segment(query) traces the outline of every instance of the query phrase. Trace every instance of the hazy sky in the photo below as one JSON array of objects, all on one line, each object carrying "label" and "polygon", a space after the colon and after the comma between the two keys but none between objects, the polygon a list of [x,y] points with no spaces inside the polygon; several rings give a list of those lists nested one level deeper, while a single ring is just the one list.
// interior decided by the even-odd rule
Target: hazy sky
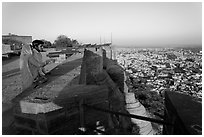
[{"label": "hazy sky", "polygon": [[115,3],[117,2],[109,3],[55,3],[51,2],[39,3],[32,2],[24,3],[4,3],[2,5],[2,31],[3,35],[10,33],[21,35],[29,35],[33,36],[33,39],[45,39],[52,42],[61,34],[65,35],[73,39],[77,39],[79,42],[86,43],[100,43],[100,35],[101,37],[101,42],[111,42],[111,33],[112,31],[113,44],[117,45],[132,46],[159,46],[182,45],[202,45],[202,3],[157,3],[159,2],[151,3],[140,3],[136,2],[132,3]]}]

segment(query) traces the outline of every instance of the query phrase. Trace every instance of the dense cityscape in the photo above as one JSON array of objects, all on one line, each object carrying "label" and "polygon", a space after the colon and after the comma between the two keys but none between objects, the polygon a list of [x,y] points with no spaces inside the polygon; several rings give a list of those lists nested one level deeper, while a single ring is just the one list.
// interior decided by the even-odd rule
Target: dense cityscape
[{"label": "dense cityscape", "polygon": [[192,96],[196,99],[201,101],[202,97],[202,50],[197,48],[148,48],[144,49],[140,48],[121,48],[116,50],[116,57],[120,65],[125,69],[129,76],[129,84],[128,84],[130,92],[135,92],[135,95],[140,101],[150,112],[155,113],[163,114],[164,112],[163,108],[164,104],[164,94],[165,90],[169,90],[178,92]]},{"label": "dense cityscape", "polygon": [[2,2],[2,127],[2,135],[202,135],[202,28],[202,1],[190,2],[138,2],[134,1],[128,2],[123,1],[107,2],[88,2],[83,2]]}]

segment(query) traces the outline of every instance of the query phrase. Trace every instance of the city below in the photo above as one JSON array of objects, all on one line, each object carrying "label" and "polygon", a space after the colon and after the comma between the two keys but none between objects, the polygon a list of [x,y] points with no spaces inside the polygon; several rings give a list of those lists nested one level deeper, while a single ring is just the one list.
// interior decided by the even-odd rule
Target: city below
[{"label": "city below", "polygon": [[151,91],[155,91],[159,94],[162,94],[164,90],[168,89],[186,94],[198,98],[202,98],[202,48],[116,48],[116,54],[118,62],[129,74],[132,82],[136,81],[143,85],[143,88],[147,88]]}]

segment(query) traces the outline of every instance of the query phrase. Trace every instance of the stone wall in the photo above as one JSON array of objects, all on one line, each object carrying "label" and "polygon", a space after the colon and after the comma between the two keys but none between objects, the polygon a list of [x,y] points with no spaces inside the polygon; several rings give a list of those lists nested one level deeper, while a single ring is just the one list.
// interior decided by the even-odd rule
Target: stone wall
[{"label": "stone wall", "polygon": [[165,121],[169,122],[173,124],[173,126],[164,126],[164,134],[169,135],[201,135],[202,133],[202,102],[200,102],[194,98],[180,93],[170,91],[166,91],[165,94]]},{"label": "stone wall", "polygon": [[28,44],[32,42],[32,36],[24,36],[10,35],[3,35],[2,38],[2,40],[6,39],[10,39],[20,41],[26,44]]},{"label": "stone wall", "polygon": [[[145,109],[142,104],[140,104],[138,100],[136,100],[133,93],[131,93],[131,97],[132,99],[133,97],[134,101],[133,103],[137,102],[138,103],[132,106],[135,106],[130,108],[126,105],[127,103],[129,107],[130,106],[130,102],[126,102],[129,100],[130,94],[128,90],[128,88],[125,82],[126,80],[126,75],[123,69],[123,68],[118,65],[116,60],[112,60],[110,56],[106,56],[112,51],[108,51],[104,49],[100,49],[97,53],[95,51],[87,49],[86,51],[85,49],[80,78],[80,84],[89,84],[106,85],[109,89],[109,98],[110,108],[108,109],[115,111],[125,113],[129,113],[133,114],[147,117],[147,114]],[[133,125],[135,124],[141,129],[140,134],[153,134],[151,123],[147,121],[138,120],[120,116],[119,118],[115,118],[112,114],[110,117],[109,121],[112,121],[110,127],[120,127],[120,129],[127,133],[132,131]]]},{"label": "stone wall", "polygon": [[[92,125],[96,124],[98,120],[102,120],[107,131],[111,130],[113,132],[109,134],[131,134],[134,126],[135,125],[140,128],[139,134],[153,134],[151,123],[149,122],[132,118],[100,112],[94,110],[84,109],[84,117],[82,113],[80,102],[83,102],[90,105],[98,106],[98,107],[118,112],[143,116],[147,117],[145,108],[135,98],[134,93],[129,93],[128,88],[126,84],[126,76],[124,71],[117,63],[117,61],[109,59],[110,58],[106,57],[105,51],[100,48],[97,50],[87,48],[84,51],[83,61],[82,61],[78,84],[77,85],[64,88],[54,100],[53,102],[48,102],[48,104],[56,104],[63,108],[52,111],[47,111],[42,113],[38,113],[28,114],[22,113],[22,108],[17,110],[20,112],[14,112],[16,119],[15,123],[20,125],[20,127],[27,128],[35,134],[54,134],[49,127],[55,128],[56,132],[55,133],[61,132],[58,130],[59,126],[55,126],[55,122],[62,121],[66,121],[66,124],[62,122],[62,127],[70,126],[70,129],[77,129],[81,126],[86,125]],[[43,122],[42,126],[45,128],[43,130],[40,126],[32,127],[32,120],[36,123]],[[28,108],[30,106],[26,104],[22,105],[22,100],[20,106],[24,108]],[[41,108],[35,102],[33,108],[35,109]],[[49,118],[51,117],[54,123],[50,124]],[[73,125],[69,122],[73,122],[76,121]],[[40,119],[35,119],[35,117],[39,117]],[[80,123],[84,120],[84,124]],[[48,107],[44,104],[46,109]],[[44,106],[41,103],[40,106]],[[65,67],[62,69],[66,69]]]}]

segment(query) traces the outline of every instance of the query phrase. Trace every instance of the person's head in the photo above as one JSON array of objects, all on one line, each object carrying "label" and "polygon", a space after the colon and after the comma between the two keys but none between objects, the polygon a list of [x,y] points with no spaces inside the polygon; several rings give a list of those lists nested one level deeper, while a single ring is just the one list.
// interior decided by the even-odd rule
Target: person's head
[{"label": "person's head", "polygon": [[38,51],[38,52],[42,51],[44,42],[40,40],[34,40],[32,43],[32,47]]}]

